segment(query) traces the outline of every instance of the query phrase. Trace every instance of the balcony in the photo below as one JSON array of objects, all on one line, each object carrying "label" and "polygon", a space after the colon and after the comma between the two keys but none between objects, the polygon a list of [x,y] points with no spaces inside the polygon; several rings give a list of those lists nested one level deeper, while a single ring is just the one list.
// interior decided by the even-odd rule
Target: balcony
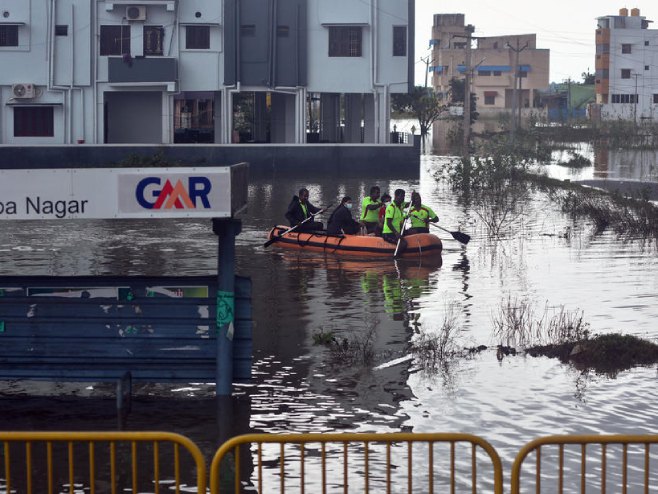
[{"label": "balcony", "polygon": [[141,85],[150,84],[167,85],[173,84],[178,80],[177,67],[177,59],[165,57],[137,57],[133,58],[121,57],[108,57],[108,83],[116,85]]}]

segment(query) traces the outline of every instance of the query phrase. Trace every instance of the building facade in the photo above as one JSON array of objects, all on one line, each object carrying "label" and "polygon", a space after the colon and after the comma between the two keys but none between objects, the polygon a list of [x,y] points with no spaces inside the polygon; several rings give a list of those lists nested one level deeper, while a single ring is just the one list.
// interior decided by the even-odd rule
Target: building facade
[{"label": "building facade", "polygon": [[597,19],[596,40],[595,81],[596,103],[593,113],[604,120],[634,120],[638,123],[644,120],[658,120],[658,30],[649,28],[651,21],[640,15],[640,10],[636,8],[629,10],[625,8],[621,8],[618,15],[608,15]]},{"label": "building facade", "polygon": [[414,0],[333,0],[186,0],[0,0],[0,117],[0,144],[71,144],[75,143],[158,144],[201,142],[226,144],[240,142],[304,143],[308,141],[385,143],[389,141],[390,94],[406,92],[413,86]]},{"label": "building facade", "polygon": [[[536,34],[484,37],[473,37],[475,44],[471,49],[470,62],[472,92],[476,95],[479,112],[495,111],[505,111],[514,107],[513,100],[515,81],[517,85],[517,108],[536,108],[539,104],[539,91],[545,90],[549,85],[549,50],[536,48]],[[446,94],[450,88],[450,80],[454,78],[461,79],[468,68],[466,64],[467,56],[467,28],[464,14],[436,14],[433,21],[430,62],[428,69],[432,77],[432,83],[436,91]]]}]

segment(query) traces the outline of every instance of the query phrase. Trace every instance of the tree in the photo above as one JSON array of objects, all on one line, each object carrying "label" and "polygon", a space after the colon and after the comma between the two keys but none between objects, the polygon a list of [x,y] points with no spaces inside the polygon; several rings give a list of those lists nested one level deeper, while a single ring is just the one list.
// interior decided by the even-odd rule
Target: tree
[{"label": "tree", "polygon": [[581,75],[583,79],[583,84],[590,85],[596,84],[595,83],[595,75],[594,73],[590,73],[588,68],[588,70],[587,71],[582,73]]},{"label": "tree", "polygon": [[440,94],[435,93],[433,89],[420,86],[416,86],[411,93],[397,94],[393,94],[391,106],[393,111],[411,114],[419,121],[421,137],[429,134],[429,129],[431,126],[448,107]]},{"label": "tree", "polygon": [[[464,103],[465,80],[461,79],[452,78],[450,81],[450,85],[451,103]],[[474,123],[478,119],[479,115],[476,104],[477,100],[475,93],[471,92],[470,97],[470,124]]]}]

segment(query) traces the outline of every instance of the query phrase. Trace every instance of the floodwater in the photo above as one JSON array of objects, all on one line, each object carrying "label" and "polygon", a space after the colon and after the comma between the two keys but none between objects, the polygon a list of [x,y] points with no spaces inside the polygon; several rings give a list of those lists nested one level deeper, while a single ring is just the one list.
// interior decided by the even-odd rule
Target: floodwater
[{"label": "floodwater", "polygon": [[[588,222],[569,220],[544,195],[534,194],[502,238],[490,238],[477,212],[459,204],[447,186],[434,178],[448,158],[423,154],[420,179],[314,177],[311,167],[305,176],[254,176],[250,182],[248,212],[241,216],[243,229],[237,240],[237,273],[252,277],[255,328],[254,382],[235,387],[240,405],[234,432],[469,432],[489,440],[502,456],[507,480],[512,459],[524,443],[540,435],[584,433],[655,433],[658,413],[655,367],[636,368],[611,377],[585,373],[552,359],[521,356],[496,357],[492,316],[507,298],[529,300],[540,314],[544,307],[581,310],[593,333],[620,332],[658,341],[658,256],[654,246],[606,232],[596,236]],[[209,274],[216,268],[216,241],[208,222],[163,220],[148,222],[6,222],[0,235],[0,275]],[[419,191],[449,231],[459,228],[473,237],[464,247],[445,234],[442,261],[348,259],[263,247],[267,230],[282,219],[288,201],[301,186],[307,186],[315,205],[336,204],[344,194],[360,199],[374,183],[389,191],[399,188]],[[3,429],[115,429],[113,386],[8,382],[3,385]],[[139,388],[126,428],[176,431],[188,436],[209,453],[217,447],[218,434],[211,386],[192,384],[185,386],[148,385]],[[409,356],[412,343],[423,334],[437,334],[449,312],[455,315],[457,324],[456,344],[461,347],[488,346],[487,350],[431,369]],[[340,360],[328,347],[314,343],[314,336],[327,332],[352,346],[369,340],[374,356],[370,362]]]}]

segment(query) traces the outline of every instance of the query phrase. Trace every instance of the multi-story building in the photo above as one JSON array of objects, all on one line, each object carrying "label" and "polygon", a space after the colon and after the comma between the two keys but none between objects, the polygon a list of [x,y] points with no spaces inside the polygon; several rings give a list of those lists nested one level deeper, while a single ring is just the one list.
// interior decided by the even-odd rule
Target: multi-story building
[{"label": "multi-story building", "polygon": [[[533,108],[539,105],[539,91],[547,89],[549,82],[549,50],[536,48],[536,34],[523,34],[485,37],[472,37],[475,44],[471,49],[472,90],[477,98],[479,112],[498,111],[514,108],[513,99],[515,79],[517,83],[518,108]],[[464,14],[435,14],[433,22],[429,71],[433,75],[432,82],[436,91],[446,94],[450,88],[450,80],[454,78],[461,79],[465,71],[470,69],[466,66],[467,56],[467,28]],[[515,67],[519,77],[515,78]]]},{"label": "multi-story building", "polygon": [[640,10],[636,8],[631,9],[630,16],[627,8],[621,8],[618,15],[610,15],[597,18],[596,41],[596,57],[595,64],[596,70],[595,89],[597,105],[593,107],[594,114],[599,114],[603,120],[622,119],[640,121],[658,119],[658,30],[649,29],[650,21],[640,15]]},{"label": "multi-story building", "polygon": [[239,124],[249,128],[248,137],[253,142],[306,143],[308,131],[314,131],[315,140],[331,142],[388,142],[390,94],[407,92],[413,85],[414,0],[333,0],[184,0],[0,0],[0,144],[237,142]]}]

